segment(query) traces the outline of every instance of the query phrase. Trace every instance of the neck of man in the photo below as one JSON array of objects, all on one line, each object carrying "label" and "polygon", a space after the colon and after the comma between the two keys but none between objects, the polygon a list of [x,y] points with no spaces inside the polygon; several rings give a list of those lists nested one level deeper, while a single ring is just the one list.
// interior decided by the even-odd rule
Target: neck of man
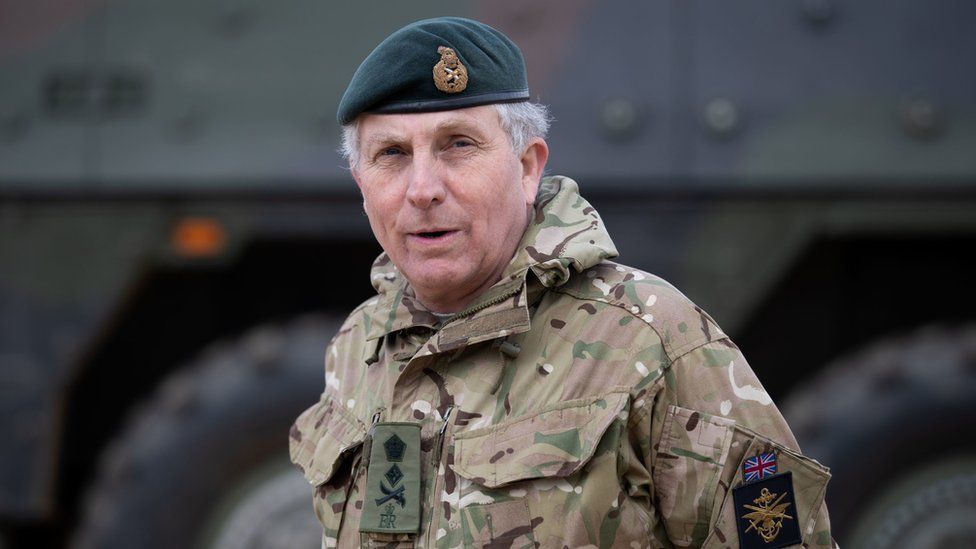
[{"label": "neck of man", "polygon": [[511,246],[511,253],[506,255],[507,259],[504,263],[497,265],[490,275],[478,286],[472,290],[465,290],[447,291],[442,287],[424,288],[409,280],[419,301],[430,311],[436,315],[451,315],[459,312],[471,305],[488,289],[497,283],[502,277],[506,269],[518,251],[532,217],[533,207],[529,205],[526,212],[526,218],[522,229]]},{"label": "neck of man", "polygon": [[443,292],[444,288],[434,288],[427,292],[422,288],[412,285],[419,301],[430,311],[436,315],[452,315],[461,311],[474,303],[480,295],[500,280],[507,264],[505,263],[479,286],[472,290],[463,292]]}]

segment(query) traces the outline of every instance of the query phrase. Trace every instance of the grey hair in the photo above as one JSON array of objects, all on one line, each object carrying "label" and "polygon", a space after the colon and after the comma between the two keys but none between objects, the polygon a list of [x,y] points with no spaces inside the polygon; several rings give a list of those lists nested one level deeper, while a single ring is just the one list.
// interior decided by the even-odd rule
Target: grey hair
[{"label": "grey hair", "polygon": [[[497,103],[493,105],[499,117],[502,127],[508,135],[514,152],[519,155],[523,152],[528,142],[535,138],[546,138],[552,119],[548,106],[539,103],[527,102],[517,102],[515,103]],[[358,168],[359,160],[358,118],[352,122],[342,126],[342,132],[339,153],[348,162],[353,169]]]}]

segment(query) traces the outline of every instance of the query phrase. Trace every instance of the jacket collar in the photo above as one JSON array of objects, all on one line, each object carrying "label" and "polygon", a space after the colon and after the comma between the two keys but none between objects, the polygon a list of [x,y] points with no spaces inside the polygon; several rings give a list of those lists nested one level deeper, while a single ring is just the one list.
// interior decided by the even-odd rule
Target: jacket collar
[{"label": "jacket collar", "polygon": [[[446,321],[439,331],[435,345],[440,351],[522,332],[529,329],[529,307],[544,289],[564,284],[571,275],[570,268],[580,272],[618,254],[597,212],[579,193],[577,184],[568,177],[546,177],[541,183],[534,208],[534,215],[512,259],[498,282],[484,292],[467,308]],[[366,307],[367,339],[371,340],[412,327],[438,328],[439,319],[420,303],[409,284],[384,251],[374,263],[371,272],[371,280],[379,295],[373,304]]]}]

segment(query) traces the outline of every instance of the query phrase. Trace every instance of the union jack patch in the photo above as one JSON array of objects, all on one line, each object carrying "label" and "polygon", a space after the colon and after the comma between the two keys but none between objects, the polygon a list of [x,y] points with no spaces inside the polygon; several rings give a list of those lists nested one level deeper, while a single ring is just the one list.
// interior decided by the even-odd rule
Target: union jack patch
[{"label": "union jack patch", "polygon": [[743,463],[743,479],[746,483],[767,478],[777,473],[776,455],[773,451],[769,453],[763,453],[747,459]]}]

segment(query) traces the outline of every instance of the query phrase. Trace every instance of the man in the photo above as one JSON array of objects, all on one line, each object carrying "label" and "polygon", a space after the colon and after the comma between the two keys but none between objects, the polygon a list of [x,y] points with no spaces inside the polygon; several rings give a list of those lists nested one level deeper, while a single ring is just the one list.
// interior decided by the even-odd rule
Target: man
[{"label": "man", "polygon": [[338,108],[345,149],[373,231],[385,251],[374,263],[371,276],[378,294],[351,313],[326,352],[326,388],[319,402],[300,416],[291,432],[291,457],[314,486],[314,509],[324,528],[323,546],[446,547],[771,547],[832,545],[823,497],[829,475],[823,466],[801,455],[788,427],[735,346],[710,317],[662,279],[608,260],[618,254],[596,211],[579,195],[576,183],[564,177],[541,178],[548,155],[546,109],[531,103],[521,52],[505,35],[476,21],[441,17],[408,25],[383,41],[358,68]]}]

